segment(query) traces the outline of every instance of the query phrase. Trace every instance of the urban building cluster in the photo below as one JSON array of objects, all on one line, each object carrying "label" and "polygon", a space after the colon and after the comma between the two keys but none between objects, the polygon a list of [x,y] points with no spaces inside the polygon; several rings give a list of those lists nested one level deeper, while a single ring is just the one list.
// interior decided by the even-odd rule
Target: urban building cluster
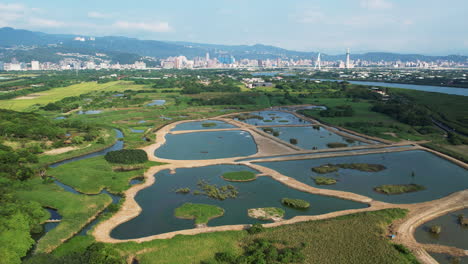
[{"label": "urban building cluster", "polygon": [[[275,68],[298,67],[312,67],[316,69],[337,68],[341,69],[362,68],[372,67],[373,68],[415,68],[426,69],[449,68],[458,68],[467,67],[468,63],[459,63],[451,61],[439,61],[435,62],[415,61],[404,62],[400,61],[379,61],[379,62],[360,60],[352,60],[348,48],[345,61],[326,61],[321,59],[321,54],[312,59],[283,59],[279,58],[275,59],[242,59],[238,60],[231,55],[227,54],[218,54],[213,59],[208,52],[204,57],[197,57],[190,59],[185,56],[168,57],[160,60],[159,66],[151,68],[174,69],[226,68]],[[132,64],[126,64],[112,63],[107,58],[106,54],[97,53],[93,56],[76,53],[68,53],[68,54],[56,53],[64,58],[59,63],[33,61],[29,62],[20,62],[13,58],[11,62],[0,62],[0,70],[10,71],[69,70],[132,69],[147,69],[147,64],[143,61],[137,61]],[[146,60],[157,61],[157,58],[145,57]]]}]

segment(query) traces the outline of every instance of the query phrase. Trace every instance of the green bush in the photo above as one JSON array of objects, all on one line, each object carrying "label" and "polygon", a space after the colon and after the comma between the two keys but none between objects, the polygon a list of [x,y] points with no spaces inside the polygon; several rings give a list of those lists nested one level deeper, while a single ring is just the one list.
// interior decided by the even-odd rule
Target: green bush
[{"label": "green bush", "polygon": [[257,234],[262,232],[265,231],[265,226],[264,228],[261,224],[257,223],[255,224],[254,224],[249,228],[247,230],[248,233],[251,234]]},{"label": "green bush", "polygon": [[298,144],[298,140],[295,138],[291,138],[290,141],[291,144],[297,145]]},{"label": "green bush", "polygon": [[209,122],[205,123],[202,123],[202,127],[206,127],[206,128],[210,127],[214,127],[218,125],[217,124],[213,122]]},{"label": "green bush", "polygon": [[301,209],[305,209],[310,207],[310,203],[304,200],[299,199],[283,198],[281,202],[285,205],[294,208]]},{"label": "green bush", "polygon": [[313,178],[316,184],[319,185],[332,185],[337,183],[337,180],[332,178],[324,177],[315,177],[317,178]]},{"label": "green bush", "polygon": [[127,164],[132,164],[143,163],[148,161],[147,153],[143,150],[137,149],[122,149],[124,150],[112,151],[108,152],[105,156],[105,158],[108,162],[112,163]]}]

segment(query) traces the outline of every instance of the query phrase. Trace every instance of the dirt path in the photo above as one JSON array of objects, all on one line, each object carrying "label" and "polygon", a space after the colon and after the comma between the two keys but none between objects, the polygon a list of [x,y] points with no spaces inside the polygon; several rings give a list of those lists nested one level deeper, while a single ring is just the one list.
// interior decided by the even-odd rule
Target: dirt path
[{"label": "dirt path", "polygon": [[[153,161],[166,162],[166,165],[152,167],[144,174],[145,182],[132,187],[125,192],[125,201],[118,212],[109,219],[98,224],[94,230],[93,234],[97,241],[111,243],[117,243],[133,241],[139,243],[156,239],[167,239],[179,234],[192,235],[210,232],[234,230],[241,230],[251,225],[232,225],[211,227],[207,226],[155,235],[134,239],[119,240],[110,236],[111,231],[119,225],[132,219],[140,214],[142,209],[135,200],[135,195],[141,190],[154,184],[156,180],[154,175],[159,171],[168,170],[174,174],[178,168],[187,168],[223,164],[236,164],[248,166],[258,171],[258,176],[268,176],[291,188],[314,194],[329,196],[369,204],[367,208],[347,210],[312,216],[297,216],[291,219],[265,224],[266,228],[306,221],[326,219],[354,213],[380,210],[390,208],[400,208],[409,210],[408,216],[394,223],[389,231],[397,235],[394,241],[408,247],[422,263],[437,263],[426,251],[450,254],[456,256],[467,256],[468,252],[461,249],[439,245],[420,244],[415,239],[413,235],[415,229],[423,223],[441,215],[463,208],[468,207],[468,189],[437,200],[415,204],[393,204],[376,201],[368,197],[353,193],[327,189],[316,188],[286,176],[274,170],[248,162],[235,162],[240,159],[255,158],[274,161],[287,160],[292,157],[274,158],[275,155],[280,155],[316,153],[313,157],[321,156],[328,157],[344,155],[340,153],[326,153],[347,150],[371,149],[368,153],[348,151],[349,155],[403,151],[418,149],[426,150],[452,161],[463,167],[468,168],[467,164],[432,150],[428,150],[418,145],[414,142],[401,142],[390,146],[402,146],[402,148],[394,149],[384,149],[389,145],[375,145],[325,150],[306,151],[284,142],[250,125],[230,119],[219,118],[180,121],[164,126],[156,132],[156,143],[143,148],[148,153],[149,159]],[[258,153],[250,156],[207,160],[174,160],[158,158],[154,154],[155,150],[167,142],[165,137],[176,125],[186,122],[199,121],[218,120],[233,124],[236,128],[225,130],[241,130],[249,132],[257,144]],[[177,132],[173,134],[180,134],[185,132]],[[405,148],[404,145],[413,145]],[[213,129],[205,131],[217,131]],[[304,158],[300,156],[294,159]]]}]

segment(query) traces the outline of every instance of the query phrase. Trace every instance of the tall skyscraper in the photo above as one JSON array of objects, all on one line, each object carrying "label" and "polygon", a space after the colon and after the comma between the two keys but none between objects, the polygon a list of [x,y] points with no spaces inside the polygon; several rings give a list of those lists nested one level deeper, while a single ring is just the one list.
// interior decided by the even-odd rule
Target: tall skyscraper
[{"label": "tall skyscraper", "polygon": [[321,53],[318,53],[318,55],[315,65],[314,70],[318,68],[320,71],[321,69]]},{"label": "tall skyscraper", "polygon": [[210,56],[208,52],[207,51],[205,59],[208,63],[210,59]]},{"label": "tall skyscraper", "polygon": [[346,55],[346,69],[349,69],[350,67],[350,50],[348,47]]}]

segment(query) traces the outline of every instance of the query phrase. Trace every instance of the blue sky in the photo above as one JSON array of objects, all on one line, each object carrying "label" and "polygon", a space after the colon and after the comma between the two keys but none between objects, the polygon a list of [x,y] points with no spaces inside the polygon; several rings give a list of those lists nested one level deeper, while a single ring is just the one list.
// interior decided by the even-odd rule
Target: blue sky
[{"label": "blue sky", "polygon": [[189,41],[194,42],[224,44],[268,44],[290,49],[308,51],[319,51],[332,54],[341,53],[348,47],[355,53],[374,51],[433,54],[468,54],[468,0],[287,0],[173,0],[169,1],[149,0],[122,1],[118,0],[26,0],[4,1],[0,0],[0,27],[8,26],[51,33],[69,33],[98,36],[115,35],[134,37],[142,39]]}]

